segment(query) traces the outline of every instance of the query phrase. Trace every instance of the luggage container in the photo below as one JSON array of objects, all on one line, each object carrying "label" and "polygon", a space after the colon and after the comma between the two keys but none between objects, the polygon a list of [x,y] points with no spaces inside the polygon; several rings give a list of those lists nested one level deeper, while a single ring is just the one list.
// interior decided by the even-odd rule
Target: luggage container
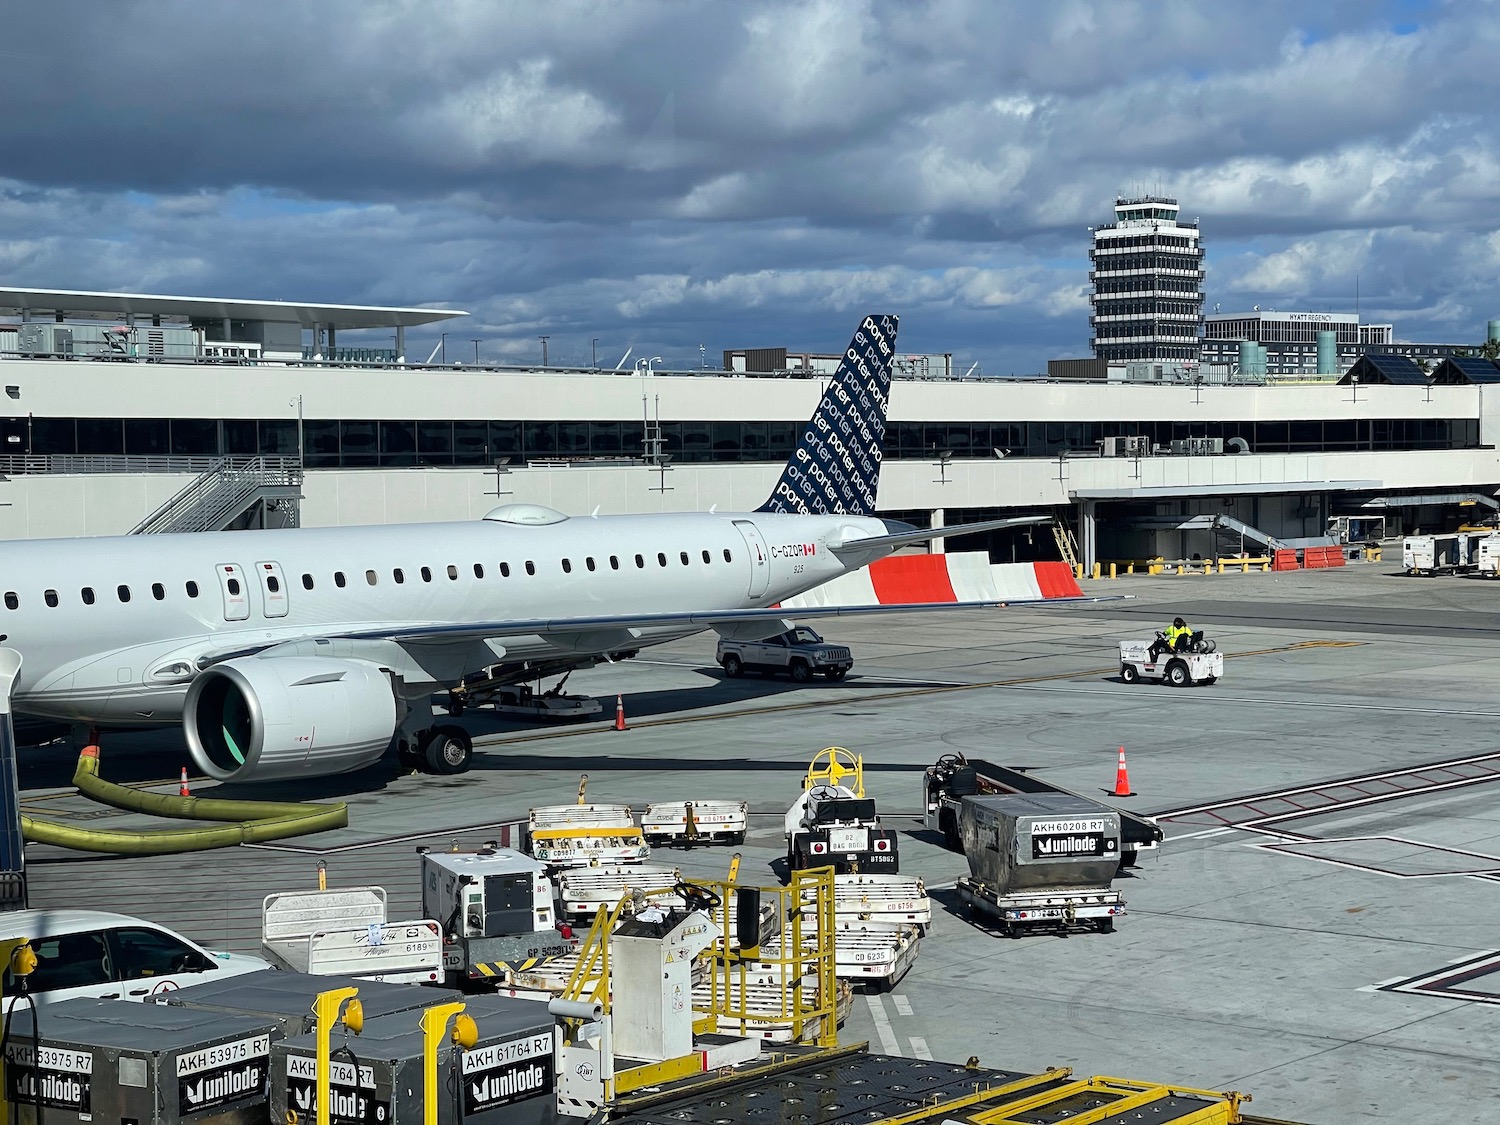
[{"label": "luggage container", "polygon": [[442,934],[436,921],[429,918],[391,923],[387,920],[386,893],[381,887],[355,887],[270,894],[262,902],[262,953],[282,967],[319,976],[348,975],[367,980],[414,983],[440,982],[443,970]]},{"label": "luggage container", "polygon": [[1402,562],[1404,572],[1410,576],[1435,576],[1441,573],[1459,573],[1472,568],[1477,564],[1478,542],[1485,537],[1464,533],[1408,536],[1403,539]]},{"label": "luggage container", "polygon": [[24,1125],[81,1125],[92,1122],[161,1125],[202,1122],[217,1125],[260,1125],[267,1120],[266,1089],[273,1043],[282,1039],[282,1029],[272,1018],[228,1015],[155,1004],[130,1004],[115,1000],[80,998],[33,1009],[19,1007],[11,1020],[5,1048],[6,1094],[16,1119]]},{"label": "luggage container", "polygon": [[648,804],[641,820],[641,827],[647,842],[653,845],[680,844],[690,847],[696,843],[727,843],[733,845],[743,844],[747,826],[748,806],[746,801],[718,800],[691,800]]},{"label": "luggage container", "polygon": [[1481,576],[1492,578],[1500,574],[1500,534],[1490,534],[1478,538],[1475,557],[1475,568]]},{"label": "luggage container", "polygon": [[960,812],[960,832],[971,875],[957,881],[958,896],[976,913],[994,918],[1002,932],[1017,938],[1024,928],[1043,926],[1065,929],[1083,921],[1106,933],[1113,929],[1115,917],[1124,913],[1124,899],[1110,887],[1120,860],[1120,818],[1117,810],[1068,793],[1024,795],[964,797]]},{"label": "luggage container", "polygon": [[286,1038],[311,1033],[316,1025],[311,1009],[317,994],[340,987],[357,987],[366,1019],[424,1008],[439,1003],[463,999],[458,992],[427,986],[366,981],[350,977],[327,977],[284,971],[259,973],[248,976],[196,985],[151,997],[157,1003],[212,1013],[270,1019]]},{"label": "luggage container", "polygon": [[[555,1121],[554,1019],[544,1006],[497,996],[468,997],[465,1012],[475,1020],[479,1037],[474,1048],[465,1050],[445,1040],[438,1052],[439,1101],[436,1120],[442,1125],[541,1125]],[[367,1019],[359,1036],[349,1036],[349,1051],[336,1050],[330,1069],[330,1125],[423,1125],[424,1039],[418,1010]],[[270,1102],[272,1121],[304,1121],[316,1125],[316,1041],[310,1034],[279,1041],[272,1048]]]}]

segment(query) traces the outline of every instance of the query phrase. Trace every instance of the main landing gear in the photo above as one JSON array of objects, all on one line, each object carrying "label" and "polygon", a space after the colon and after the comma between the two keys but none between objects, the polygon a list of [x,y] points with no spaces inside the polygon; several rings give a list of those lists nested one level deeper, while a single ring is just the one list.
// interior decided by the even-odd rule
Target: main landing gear
[{"label": "main landing gear", "polygon": [[438,775],[454,775],[464,773],[470,768],[473,754],[472,738],[465,729],[455,724],[440,724],[416,733],[415,738],[408,738],[403,731],[397,735],[397,758],[403,766],[422,772]]}]

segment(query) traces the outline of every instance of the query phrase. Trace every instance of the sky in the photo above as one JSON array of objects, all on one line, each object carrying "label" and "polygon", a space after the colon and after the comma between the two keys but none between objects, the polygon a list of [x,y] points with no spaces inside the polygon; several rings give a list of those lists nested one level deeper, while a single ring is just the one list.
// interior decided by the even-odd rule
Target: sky
[{"label": "sky", "polygon": [[[1410,340],[1482,341],[1487,319],[1500,316],[1500,5],[1484,0],[1203,1],[799,0],[790,3],[681,0],[259,0],[254,4],[204,4],[197,0],[58,0],[5,4],[0,64],[0,285],[452,308],[472,314],[449,328],[446,358],[495,362],[539,362],[544,334],[553,365],[660,356],[659,369],[716,365],[726,347],[840,351],[865,312],[898,313],[901,352],[953,352],[960,367],[994,375],[1041,371],[1049,358],[1089,355],[1087,227],[1109,221],[1117,194],[1170,193],[1203,228],[1207,309],[1355,310]],[[437,341],[436,330],[410,333],[407,353],[420,360]]]}]

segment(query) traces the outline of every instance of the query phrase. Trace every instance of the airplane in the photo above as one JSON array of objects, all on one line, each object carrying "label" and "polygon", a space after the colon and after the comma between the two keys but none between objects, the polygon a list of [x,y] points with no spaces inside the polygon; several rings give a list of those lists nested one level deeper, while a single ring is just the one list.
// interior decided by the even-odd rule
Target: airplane
[{"label": "airplane", "polygon": [[762,639],[790,628],[788,618],[972,607],[989,603],[781,610],[778,603],[919,541],[1037,521],[1038,516],[926,530],[874,515],[897,325],[895,315],[865,316],[769,499],[754,512],[573,517],[537,504],[505,503],[478,520],[429,524],[23,541],[0,544],[0,662],[10,673],[10,709],[25,715],[103,726],[182,724],[191,759],[204,774],[228,783],[340,774],[370,765],[395,745],[402,762],[433,773],[461,773],[469,767],[473,742],[462,726],[434,722],[430,697],[487,668],[521,681],[634,656],[642,649],[712,629],[735,639]]}]

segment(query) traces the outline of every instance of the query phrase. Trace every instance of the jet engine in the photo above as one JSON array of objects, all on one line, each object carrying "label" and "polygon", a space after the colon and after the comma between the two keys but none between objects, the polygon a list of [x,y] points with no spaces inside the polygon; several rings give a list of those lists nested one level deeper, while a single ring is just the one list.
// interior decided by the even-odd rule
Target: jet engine
[{"label": "jet engine", "polygon": [[232,659],[205,669],[189,686],[184,705],[184,733],[193,762],[207,775],[223,781],[264,781],[350,772],[378,760],[389,746],[397,726],[397,705],[389,674],[376,663],[366,660],[292,656],[252,657]]}]

